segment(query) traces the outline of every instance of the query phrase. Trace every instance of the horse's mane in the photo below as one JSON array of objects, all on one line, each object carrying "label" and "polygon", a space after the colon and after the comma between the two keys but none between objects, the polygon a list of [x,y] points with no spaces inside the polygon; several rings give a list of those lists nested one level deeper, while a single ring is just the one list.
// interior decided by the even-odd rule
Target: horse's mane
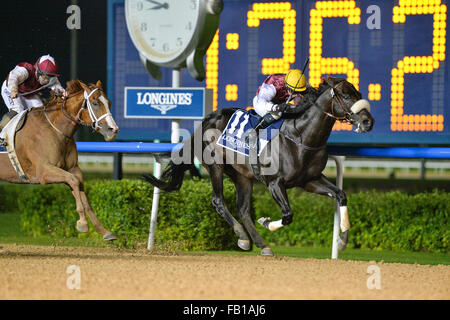
[{"label": "horse's mane", "polygon": [[[77,93],[83,90],[83,89],[80,83],[80,80],[71,80],[66,83],[66,91],[67,91],[69,95]],[[49,97],[45,101],[44,99],[44,104],[48,105],[48,106],[52,105],[61,101],[61,97],[55,97],[55,91],[51,90],[50,93]]]},{"label": "horse's mane", "polygon": [[81,85],[79,80],[72,80],[67,82],[66,90],[69,94],[73,94],[83,90],[83,89]]}]

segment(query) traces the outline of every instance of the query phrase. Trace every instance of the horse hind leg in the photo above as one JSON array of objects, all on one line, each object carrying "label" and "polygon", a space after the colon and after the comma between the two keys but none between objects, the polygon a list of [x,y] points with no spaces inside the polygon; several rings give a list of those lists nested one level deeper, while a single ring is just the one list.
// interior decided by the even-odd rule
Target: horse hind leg
[{"label": "horse hind leg", "polygon": [[223,194],[223,168],[215,165],[207,167],[212,181],[213,193],[212,204],[215,209],[227,222],[233,229],[233,230],[238,237],[238,245],[241,249],[246,250],[251,250],[251,245],[250,240],[243,227],[231,214],[226,206]]}]

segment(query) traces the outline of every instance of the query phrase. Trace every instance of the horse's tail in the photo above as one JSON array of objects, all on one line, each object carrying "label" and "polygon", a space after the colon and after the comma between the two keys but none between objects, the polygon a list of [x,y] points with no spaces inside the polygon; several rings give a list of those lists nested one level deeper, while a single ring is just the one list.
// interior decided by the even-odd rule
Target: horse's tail
[{"label": "horse's tail", "polygon": [[143,174],[143,178],[148,182],[160,189],[166,191],[177,191],[181,188],[184,178],[184,172],[190,168],[190,165],[180,164],[176,164],[171,161],[168,166],[163,173],[161,179],[157,178],[151,174]]},{"label": "horse's tail", "polygon": [[[191,150],[188,159],[188,163],[184,163],[176,164],[171,160],[168,166],[162,174],[160,180],[151,174],[143,174],[143,178],[148,182],[160,189],[169,192],[174,191],[178,191],[181,187],[184,179],[184,175],[185,171],[192,169],[198,170],[194,167],[193,140],[189,139],[185,144],[190,144],[191,148],[189,149]],[[179,152],[181,154],[187,150],[183,147]]]}]

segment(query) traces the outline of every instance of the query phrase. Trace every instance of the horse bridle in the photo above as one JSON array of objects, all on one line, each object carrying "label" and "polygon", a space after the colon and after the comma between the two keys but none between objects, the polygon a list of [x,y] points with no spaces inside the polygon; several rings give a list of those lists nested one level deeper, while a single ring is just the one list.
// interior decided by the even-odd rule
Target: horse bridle
[{"label": "horse bridle", "polygon": [[[322,112],[326,114],[328,116],[342,122],[351,122],[351,120],[353,113],[350,109],[350,111],[345,107],[345,104],[339,94],[335,92],[335,90],[336,86],[344,80],[338,82],[335,86],[330,85],[330,84],[327,80],[327,84],[331,87],[330,89],[330,93],[332,98],[331,109],[331,113],[327,112],[322,109]],[[334,99],[336,99],[339,106],[344,110],[345,114],[344,116],[340,117],[336,116],[334,113]]]},{"label": "horse bridle", "polygon": [[[72,121],[80,125],[87,126],[91,126],[95,131],[98,127],[98,123],[103,119],[112,114],[109,111],[97,118],[90,102],[90,98],[93,93],[98,90],[103,91],[101,88],[96,87],[89,93],[84,89],[84,99],[83,104],[77,114],[75,119],[65,112],[64,107],[66,100],[73,96],[73,95],[66,98],[62,100],[61,106],[61,110],[66,117]],[[90,118],[92,122],[92,124],[87,123],[83,121],[81,117],[81,113],[87,109]]]},{"label": "horse bridle", "polygon": [[[96,87],[88,94],[86,90],[84,90],[84,99],[83,104],[77,114],[75,119],[65,111],[65,104],[67,100],[74,96],[78,95],[78,93],[72,94],[67,97],[62,99],[61,106],[61,111],[66,118],[78,125],[91,126],[95,131],[98,127],[98,123],[103,119],[111,114],[109,111],[104,114],[98,118],[93,111],[92,106],[89,99],[94,92],[98,90],[102,91],[102,89]],[[44,114],[47,120],[54,129],[59,133],[65,137],[69,139],[74,139],[68,136],[59,129],[52,123],[47,114],[46,109],[46,103],[44,106]],[[84,122],[81,118],[81,112],[87,109],[91,120],[92,124]],[[56,93],[54,99],[56,99]]]}]

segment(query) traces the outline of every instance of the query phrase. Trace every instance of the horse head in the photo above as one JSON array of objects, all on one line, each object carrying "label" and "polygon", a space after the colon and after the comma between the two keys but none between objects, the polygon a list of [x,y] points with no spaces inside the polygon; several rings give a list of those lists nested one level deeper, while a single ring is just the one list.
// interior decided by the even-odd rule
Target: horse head
[{"label": "horse head", "polygon": [[316,101],[316,105],[321,106],[325,106],[322,111],[333,118],[339,121],[348,122],[355,126],[355,132],[367,132],[371,130],[374,124],[374,119],[370,113],[370,104],[367,100],[363,99],[361,93],[350,83],[346,80],[342,78],[329,77],[323,80],[319,88],[322,93]]},{"label": "horse head", "polygon": [[92,84],[87,85],[80,81],[77,82],[83,91],[84,99],[74,120],[80,124],[91,126],[96,131],[104,136],[105,141],[112,141],[118,136],[119,129],[112,116],[110,111],[111,101],[108,99],[103,90],[101,81],[97,81],[96,85]]}]

